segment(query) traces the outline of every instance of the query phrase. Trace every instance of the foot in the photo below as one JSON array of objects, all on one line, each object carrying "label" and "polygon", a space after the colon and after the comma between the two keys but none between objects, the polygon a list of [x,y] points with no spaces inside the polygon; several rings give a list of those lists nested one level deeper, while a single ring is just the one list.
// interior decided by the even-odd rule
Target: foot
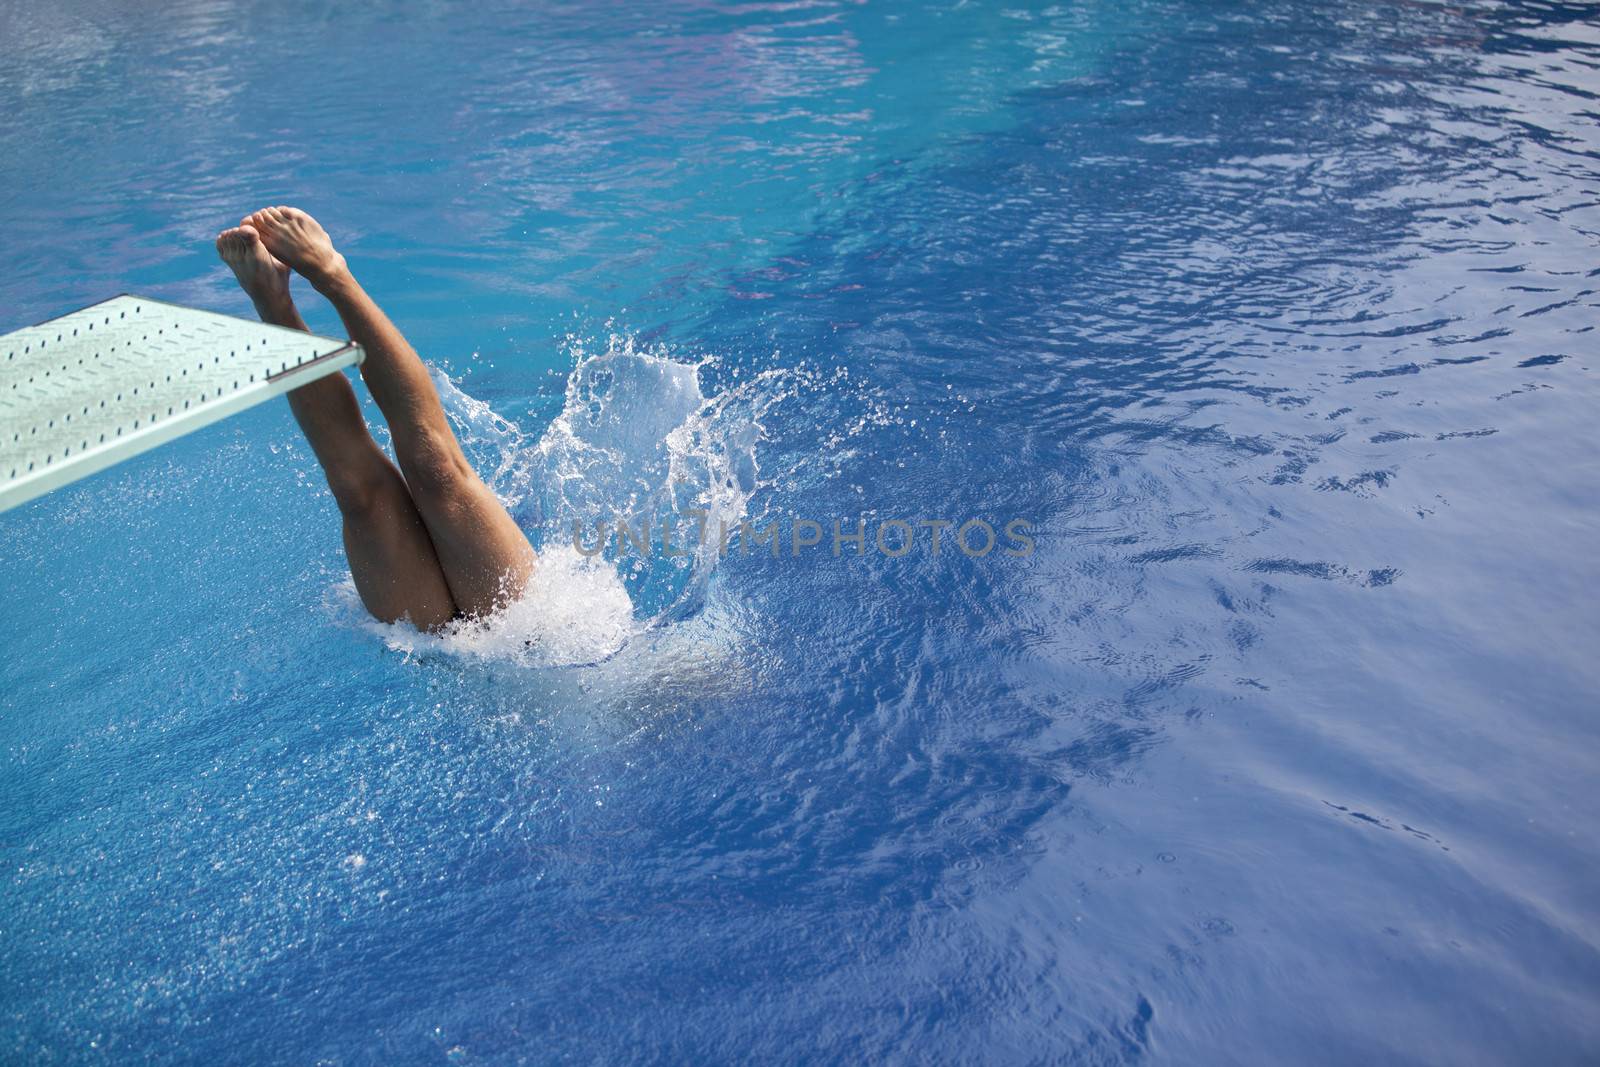
[{"label": "foot", "polygon": [[216,240],[216,248],[222,260],[230,266],[242,288],[263,314],[279,311],[287,305],[292,307],[289,286],[289,267],[271,254],[263,243],[257,230],[248,224],[220,232]]},{"label": "foot", "polygon": [[241,226],[255,229],[269,252],[320,289],[340,279],[347,271],[344,257],[335,251],[330,238],[322,226],[308,214],[295,208],[278,206],[261,209],[242,220]]}]

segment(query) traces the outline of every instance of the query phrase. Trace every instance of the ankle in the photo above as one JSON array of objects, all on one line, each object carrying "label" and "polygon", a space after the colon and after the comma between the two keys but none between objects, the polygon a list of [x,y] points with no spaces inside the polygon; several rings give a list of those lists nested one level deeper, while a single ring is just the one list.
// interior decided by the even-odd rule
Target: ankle
[{"label": "ankle", "polygon": [[298,311],[288,291],[285,289],[279,292],[252,294],[252,301],[260,318],[264,321],[272,324],[287,325],[298,319]]},{"label": "ankle", "polygon": [[355,283],[344,256],[335,252],[327,261],[305,275],[308,281],[317,292],[326,297],[332,297],[338,290],[346,289]]}]

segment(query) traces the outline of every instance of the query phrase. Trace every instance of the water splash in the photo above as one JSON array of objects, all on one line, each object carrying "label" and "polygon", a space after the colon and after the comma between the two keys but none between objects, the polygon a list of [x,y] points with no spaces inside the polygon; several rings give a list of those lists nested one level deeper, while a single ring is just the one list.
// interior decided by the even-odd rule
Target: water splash
[{"label": "water splash", "polygon": [[816,373],[784,367],[751,375],[708,397],[702,390],[702,373],[713,361],[686,362],[641,346],[630,336],[610,335],[601,346],[569,337],[574,362],[561,412],[537,439],[466,392],[445,372],[435,369],[433,378],[448,416],[470,460],[530,537],[540,554],[540,567],[522,596],[491,619],[462,619],[434,634],[366,620],[349,581],[338,587],[342,608],[378,633],[389,647],[411,654],[437,653],[538,667],[592,664],[610,657],[637,635],[698,614],[715,570],[764,484],[756,451],[765,434],[764,420],[775,406],[825,382]]}]

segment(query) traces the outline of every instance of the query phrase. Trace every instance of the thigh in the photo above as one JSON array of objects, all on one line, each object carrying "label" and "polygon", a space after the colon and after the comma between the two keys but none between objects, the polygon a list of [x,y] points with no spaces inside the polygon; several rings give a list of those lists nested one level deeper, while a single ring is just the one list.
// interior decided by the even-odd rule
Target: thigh
[{"label": "thigh", "polygon": [[358,507],[342,506],[343,536],[352,577],[366,609],[385,623],[406,619],[419,629],[432,630],[447,624],[458,612],[431,537],[399,474],[390,468],[388,484],[371,493]]},{"label": "thigh", "polygon": [[459,478],[448,490],[417,500],[419,513],[427,528],[443,574],[457,609],[468,615],[490,615],[520,594],[537,561],[529,541],[491,490],[475,474]]}]

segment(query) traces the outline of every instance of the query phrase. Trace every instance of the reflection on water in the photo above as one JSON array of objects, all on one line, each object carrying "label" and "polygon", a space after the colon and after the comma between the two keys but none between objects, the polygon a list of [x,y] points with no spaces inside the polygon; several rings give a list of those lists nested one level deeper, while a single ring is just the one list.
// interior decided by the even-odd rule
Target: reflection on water
[{"label": "reflection on water", "polygon": [[[183,4],[157,25],[136,5],[0,11],[0,213],[13,272],[0,290],[4,318],[28,322],[120,288],[241,310],[203,238],[257,202],[300,202],[326,216],[365,279],[428,354],[473,461],[547,549],[549,587],[503,626],[435,639],[352,623],[331,503],[283,411],[257,411],[5,517],[4,668],[0,837],[8,865],[0,1045],[14,1058],[389,1060],[943,1058],[1008,1062],[1594,1059],[1596,1024],[1593,664],[1597,449],[1590,431],[1597,207],[1593,13],[1561,4],[1274,3],[1242,11],[1207,3],[362,6]],[[689,503],[761,521],[1028,517],[1039,530],[1033,557],[767,555],[588,563],[557,548],[568,521]]]}]

